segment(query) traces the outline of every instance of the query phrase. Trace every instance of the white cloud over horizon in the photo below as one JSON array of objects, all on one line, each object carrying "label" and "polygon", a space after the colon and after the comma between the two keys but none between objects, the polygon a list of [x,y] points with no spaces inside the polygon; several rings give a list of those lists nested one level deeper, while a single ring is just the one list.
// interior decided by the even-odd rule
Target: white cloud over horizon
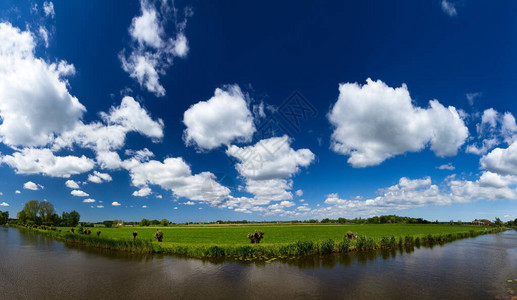
[{"label": "white cloud over horizon", "polygon": [[429,144],[432,151],[438,156],[443,157],[456,155],[459,147],[463,145],[468,135],[468,130],[456,109],[450,105],[447,109],[436,100],[430,100],[428,108],[415,107],[405,84],[398,88],[391,88],[381,81],[374,81],[367,79],[366,84],[346,83],[339,85],[339,95],[338,99],[327,116],[334,129],[331,138],[331,149],[337,153],[349,156],[348,162],[354,167],[365,167],[378,165],[387,159],[408,152],[417,152],[422,150]]}]

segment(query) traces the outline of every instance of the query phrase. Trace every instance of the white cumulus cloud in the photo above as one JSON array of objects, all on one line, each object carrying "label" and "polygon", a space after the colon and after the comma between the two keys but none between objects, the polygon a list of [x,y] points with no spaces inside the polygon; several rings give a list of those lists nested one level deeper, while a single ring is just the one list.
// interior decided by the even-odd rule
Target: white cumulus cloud
[{"label": "white cumulus cloud", "polygon": [[31,190],[35,190],[44,189],[44,186],[35,183],[31,181],[27,181],[29,182],[24,183],[23,188],[26,189]]},{"label": "white cumulus cloud", "polygon": [[89,194],[81,190],[73,190],[72,192],[71,190],[71,195],[79,197],[88,197],[89,195]]},{"label": "white cumulus cloud", "polygon": [[151,194],[152,192],[152,190],[151,189],[147,187],[144,187],[139,190],[134,192],[133,193],[132,195],[136,197],[145,197]]},{"label": "white cumulus cloud", "polygon": [[65,183],[66,187],[73,189],[79,189],[80,187],[78,183],[73,180],[67,180]]},{"label": "white cumulus cloud", "polygon": [[[192,15],[192,10],[188,8],[183,11],[183,20],[178,22],[179,11],[173,6],[169,5],[168,1],[162,1],[159,8],[156,7],[156,3],[145,0],[140,0],[141,11],[141,15],[134,17],[129,28],[129,33],[133,41],[128,57],[125,49],[119,53],[119,58],[122,64],[122,68],[143,87],[157,96],[164,96],[166,91],[160,82],[160,76],[166,74],[166,70],[173,64],[174,57],[185,57],[189,51],[188,41],[184,33],[186,26],[186,19]],[[172,35],[167,33],[165,28],[172,28],[167,24],[171,21],[174,23],[175,31]]]},{"label": "white cumulus cloud", "polygon": [[116,202],[112,202],[112,206],[121,206],[121,204],[120,203],[115,201]]},{"label": "white cumulus cloud", "polygon": [[85,199],[81,202],[86,203],[95,203],[96,201],[97,200],[90,198],[86,198],[88,199]]},{"label": "white cumulus cloud", "polygon": [[49,1],[45,1],[43,4],[43,9],[46,16],[49,17],[53,18],[55,17],[55,13],[54,6],[53,2]]},{"label": "white cumulus cloud", "polygon": [[6,207],[10,205],[9,204],[5,202],[1,202],[3,203],[0,203],[0,206]]},{"label": "white cumulus cloud", "polygon": [[11,155],[8,155],[0,157],[1,161],[15,169],[16,174],[41,174],[53,177],[60,177],[67,178],[73,175],[79,174],[90,171],[95,165],[94,161],[84,156],[79,157],[75,156],[55,156],[50,149],[23,148],[20,152],[16,152]]},{"label": "white cumulus cloud", "polygon": [[0,100],[0,117],[3,121],[0,125],[0,141],[10,146],[43,146],[51,142],[55,136],[73,127],[86,110],[76,97],[69,94],[68,83],[65,78],[75,73],[74,66],[62,61],[58,61],[54,63],[49,63],[42,59],[34,56],[35,46],[34,35],[29,31],[22,31],[8,23],[0,23]]},{"label": "white cumulus cloud", "polygon": [[209,150],[224,145],[228,145],[232,142],[247,142],[251,141],[252,135],[256,130],[253,121],[253,116],[249,109],[245,97],[238,85],[230,85],[223,89],[217,88],[214,93],[214,96],[208,100],[199,102],[191,106],[184,114],[183,124],[187,127],[184,132],[184,137],[186,145],[196,145],[200,148]]},{"label": "white cumulus cloud", "polygon": [[191,200],[205,202],[212,205],[217,205],[227,198],[230,193],[229,189],[219,184],[216,180],[215,175],[209,172],[204,172],[193,175],[189,165],[181,158],[167,158],[162,162],[154,160],[149,161],[145,157],[143,161],[135,158],[124,161],[124,168],[129,170],[133,185],[141,189],[146,188],[150,185],[158,185],[163,189],[172,191],[176,197],[183,197]]},{"label": "white cumulus cloud", "polygon": [[108,174],[107,173],[103,173],[96,171],[94,171],[94,173],[88,175],[88,181],[95,183],[109,182],[112,181],[112,177]]},{"label": "white cumulus cloud", "polygon": [[338,153],[350,156],[348,162],[354,167],[364,167],[378,165],[388,158],[408,152],[415,152],[420,151],[430,144],[430,148],[439,156],[449,156],[456,155],[458,148],[463,145],[468,135],[468,130],[455,108],[451,106],[446,108],[436,100],[430,100],[428,109],[414,106],[406,85],[393,89],[380,80],[374,81],[368,78],[366,84],[348,83],[340,84],[338,99],[327,116],[334,128],[331,143],[332,150]]}]

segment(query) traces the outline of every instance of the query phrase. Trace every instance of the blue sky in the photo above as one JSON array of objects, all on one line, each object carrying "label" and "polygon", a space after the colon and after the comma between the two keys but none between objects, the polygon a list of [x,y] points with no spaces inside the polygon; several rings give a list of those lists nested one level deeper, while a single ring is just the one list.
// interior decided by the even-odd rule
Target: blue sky
[{"label": "blue sky", "polygon": [[391,213],[443,221],[501,217],[506,220],[517,218],[517,127],[514,116],[517,51],[516,3],[509,1],[490,3],[478,1],[342,1],[319,3],[142,1],[6,1],[0,2],[0,209],[15,215],[27,200],[48,200],[60,211],[78,210],[85,221],[158,219],[166,218],[175,222],[229,220],[276,220],[372,216]]}]

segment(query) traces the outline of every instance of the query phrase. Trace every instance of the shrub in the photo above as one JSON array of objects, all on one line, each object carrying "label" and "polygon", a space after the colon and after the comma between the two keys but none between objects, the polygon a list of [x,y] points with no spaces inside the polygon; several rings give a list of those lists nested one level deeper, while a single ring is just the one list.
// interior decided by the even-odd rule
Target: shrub
[{"label": "shrub", "polygon": [[162,242],[163,238],[163,233],[162,231],[158,229],[154,234],[154,238],[159,242]]},{"label": "shrub", "polygon": [[380,246],[384,248],[389,248],[390,246],[390,238],[386,237],[382,237],[380,242]]},{"label": "shrub", "polygon": [[350,239],[357,239],[358,235],[357,233],[354,234],[353,232],[349,231],[345,234],[345,238]]},{"label": "shrub", "polygon": [[350,239],[349,239],[345,237],[342,242],[338,244],[338,248],[340,252],[347,252],[349,250],[351,243]]},{"label": "shrub", "polygon": [[264,232],[262,231],[258,231],[256,229],[254,233],[249,233],[247,237],[249,238],[252,244],[257,244],[261,242],[259,241],[263,238]]},{"label": "shrub", "polygon": [[376,248],[376,244],[374,240],[372,238],[368,238],[364,235],[362,235],[358,237],[356,245],[358,251],[359,250],[360,251],[374,249]]},{"label": "shrub", "polygon": [[331,239],[330,239],[322,241],[319,245],[319,250],[320,254],[329,254],[334,252],[334,248],[335,242]]},{"label": "shrub", "polygon": [[409,245],[413,243],[414,239],[414,237],[409,235],[406,235],[404,239],[406,245]]}]

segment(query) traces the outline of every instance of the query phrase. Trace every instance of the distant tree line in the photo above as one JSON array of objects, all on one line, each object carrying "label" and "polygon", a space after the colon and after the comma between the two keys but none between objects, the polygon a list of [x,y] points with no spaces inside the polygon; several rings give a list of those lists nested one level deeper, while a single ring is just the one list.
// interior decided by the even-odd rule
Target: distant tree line
[{"label": "distant tree line", "polygon": [[17,215],[17,219],[14,223],[29,225],[40,225],[53,226],[74,227],[79,225],[80,215],[77,211],[63,212],[61,216],[57,214],[53,205],[53,204],[47,201],[43,201],[31,200],[25,204],[23,209]]}]

